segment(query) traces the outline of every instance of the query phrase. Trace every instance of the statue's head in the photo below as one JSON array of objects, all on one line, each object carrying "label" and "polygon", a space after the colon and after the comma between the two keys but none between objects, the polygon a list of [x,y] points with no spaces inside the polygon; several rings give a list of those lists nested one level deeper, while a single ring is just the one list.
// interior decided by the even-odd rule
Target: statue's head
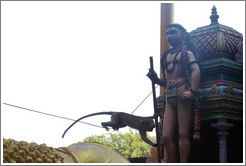
[{"label": "statue's head", "polygon": [[167,40],[171,46],[178,44],[180,44],[184,43],[185,39],[187,35],[187,31],[186,30],[182,25],[175,23],[176,24],[171,24],[167,26],[166,30],[166,34]]},{"label": "statue's head", "polygon": [[175,23],[167,26],[166,33],[167,40],[172,47],[176,45],[176,46],[182,44],[186,45],[189,51],[190,51],[195,55],[197,62],[198,60],[199,62],[201,53],[199,47],[197,47],[193,40],[193,39],[190,33],[188,33],[184,27],[181,24]]}]

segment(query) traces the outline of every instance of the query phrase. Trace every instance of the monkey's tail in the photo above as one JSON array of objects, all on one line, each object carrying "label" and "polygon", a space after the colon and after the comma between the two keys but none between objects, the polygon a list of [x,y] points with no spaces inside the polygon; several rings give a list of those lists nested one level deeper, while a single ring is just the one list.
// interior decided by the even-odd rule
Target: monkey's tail
[{"label": "monkey's tail", "polygon": [[81,120],[88,117],[98,115],[104,115],[102,114],[106,115],[104,114],[108,115],[112,115],[113,112],[107,111],[109,112],[100,112],[89,114],[78,119],[69,126],[64,132],[62,136],[63,139],[65,135],[68,130],[74,125]]}]

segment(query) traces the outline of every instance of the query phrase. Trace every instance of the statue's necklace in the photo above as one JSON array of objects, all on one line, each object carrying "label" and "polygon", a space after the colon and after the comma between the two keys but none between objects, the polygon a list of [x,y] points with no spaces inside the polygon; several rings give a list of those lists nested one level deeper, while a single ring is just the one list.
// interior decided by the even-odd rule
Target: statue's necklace
[{"label": "statue's necklace", "polygon": [[[175,64],[175,62],[177,57],[179,53],[182,49],[181,49],[177,51],[175,55],[173,59],[173,65],[171,69],[169,70],[167,66],[169,66],[167,64],[167,60],[165,60],[165,67],[168,73],[170,73],[174,70],[176,62]],[[174,53],[176,52],[171,51],[170,53]]]}]

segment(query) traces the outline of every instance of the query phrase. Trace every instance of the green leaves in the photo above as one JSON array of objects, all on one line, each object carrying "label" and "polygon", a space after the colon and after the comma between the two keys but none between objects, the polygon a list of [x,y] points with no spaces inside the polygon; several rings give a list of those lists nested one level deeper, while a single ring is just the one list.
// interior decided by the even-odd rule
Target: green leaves
[{"label": "green leaves", "polygon": [[[95,142],[102,143],[105,145],[113,148],[119,152],[123,155],[128,158],[139,157],[150,157],[150,152],[151,146],[142,141],[140,136],[137,131],[133,132],[132,129],[129,129],[129,131],[125,133],[116,132],[112,131],[114,132],[105,133],[99,136],[95,135],[87,137],[82,141],[85,142]],[[149,139],[154,142],[155,138],[150,136],[148,136]]]}]

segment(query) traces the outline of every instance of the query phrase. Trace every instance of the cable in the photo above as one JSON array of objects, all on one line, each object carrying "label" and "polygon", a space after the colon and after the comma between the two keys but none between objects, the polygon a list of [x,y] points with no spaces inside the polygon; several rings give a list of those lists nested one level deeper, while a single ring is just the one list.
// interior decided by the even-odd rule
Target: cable
[{"label": "cable", "polygon": [[[25,110],[34,112],[46,115],[55,117],[68,120],[72,121],[76,121],[76,120],[64,117],[51,114],[38,111],[22,107],[6,103],[3,103],[3,104],[14,107],[21,109],[24,109]],[[152,93],[152,90],[143,100],[133,111],[131,114],[133,114],[145,101]],[[96,127],[100,128],[104,128],[103,127],[96,125],[84,122],[78,121],[81,123],[82,123]],[[158,85],[154,88],[156,89],[158,86]]]},{"label": "cable", "polygon": [[[141,106],[144,101],[145,103],[145,100],[152,94],[152,90],[144,99],[133,111],[131,114],[132,114]],[[157,85],[156,85],[155,89],[159,86]]]},{"label": "cable", "polygon": [[[30,111],[46,115],[55,117],[68,120],[72,121],[76,121],[77,120],[67,118],[65,117],[55,115],[42,112],[26,108],[10,104],[6,103],[3,103],[3,104],[14,107]],[[84,122],[78,121],[81,123],[82,123],[96,127],[103,128],[103,127],[96,125]]]}]

